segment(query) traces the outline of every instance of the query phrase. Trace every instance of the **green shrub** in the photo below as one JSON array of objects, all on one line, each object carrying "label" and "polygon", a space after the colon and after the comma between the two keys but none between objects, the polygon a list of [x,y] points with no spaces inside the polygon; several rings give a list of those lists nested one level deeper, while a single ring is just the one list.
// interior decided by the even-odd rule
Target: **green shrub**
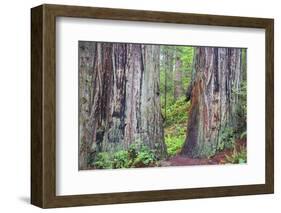
[{"label": "green shrub", "polygon": [[132,143],[129,147],[129,148],[127,152],[128,152],[128,158],[131,160],[133,160],[137,157],[139,148],[140,147],[139,143],[140,145],[140,142],[134,142],[136,143]]},{"label": "green shrub", "polygon": [[127,151],[125,151],[121,150],[123,151],[119,151],[115,153],[114,152],[113,159],[113,168],[128,168],[130,167],[130,163],[129,156]]},{"label": "green shrub", "polygon": [[140,143],[135,143],[130,145],[128,150],[122,150],[112,153],[106,152],[102,152],[98,154],[92,164],[95,168],[102,169],[120,168],[141,167],[145,167],[154,165],[157,161],[156,155],[154,150],[152,150],[148,147],[147,146]]},{"label": "green shrub", "polygon": [[183,145],[185,141],[185,135],[181,135],[183,134],[177,136],[167,135],[165,138],[165,143],[167,148],[168,156],[170,157],[175,155],[181,150]]},{"label": "green shrub", "polygon": [[136,157],[133,161],[132,166],[135,167],[139,167],[150,166],[154,164],[157,160],[154,150],[150,150],[147,146],[143,145],[141,145],[140,149],[137,154]]},{"label": "green shrub", "polygon": [[232,153],[231,155],[227,155],[225,156],[226,158],[226,163],[238,164],[239,162],[239,164],[246,163],[247,159],[247,152],[245,147],[240,147],[240,149],[238,152],[236,148],[234,148]]},{"label": "green shrub", "polygon": [[183,123],[187,123],[188,116],[188,112],[189,102],[187,102],[185,101],[185,97],[182,97],[172,104],[168,106],[167,107],[167,113],[166,117],[165,124],[166,127],[171,125]]},{"label": "green shrub", "polygon": [[113,167],[113,162],[109,154],[110,153],[105,152],[101,152],[97,154],[96,158],[92,164],[93,164],[95,168],[102,169],[109,169]]},{"label": "green shrub", "polygon": [[235,143],[235,135],[233,130],[234,129],[230,128],[227,127],[223,129],[220,133],[218,141],[217,150],[221,151],[222,150],[225,148],[233,148]]}]

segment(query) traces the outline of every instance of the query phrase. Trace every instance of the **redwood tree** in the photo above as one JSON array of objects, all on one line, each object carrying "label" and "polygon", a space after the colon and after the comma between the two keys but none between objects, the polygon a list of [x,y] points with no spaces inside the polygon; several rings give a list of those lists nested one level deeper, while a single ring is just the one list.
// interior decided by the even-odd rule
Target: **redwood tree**
[{"label": "redwood tree", "polygon": [[126,150],[133,143],[141,143],[156,151],[156,156],[160,159],[166,157],[166,148],[164,142],[164,138],[160,104],[160,93],[159,89],[160,73],[159,67],[160,47],[156,45],[124,44],[120,43],[109,43],[79,42],[79,53],[80,65],[79,69],[80,83],[79,99],[80,105],[80,162],[79,169],[86,169],[89,163],[88,159],[94,158],[98,152],[114,152],[120,150]]},{"label": "redwood tree", "polygon": [[237,48],[221,48],[199,47],[195,51],[194,64],[191,84],[189,88],[187,96],[191,98],[191,106],[189,114],[189,119],[188,123],[186,140],[181,153],[190,157],[209,157],[213,155],[222,147],[224,147],[224,141],[221,140],[221,136],[226,129],[235,128],[236,122],[235,110],[238,103],[239,102],[237,93],[234,91],[239,91],[241,80],[241,49]]}]

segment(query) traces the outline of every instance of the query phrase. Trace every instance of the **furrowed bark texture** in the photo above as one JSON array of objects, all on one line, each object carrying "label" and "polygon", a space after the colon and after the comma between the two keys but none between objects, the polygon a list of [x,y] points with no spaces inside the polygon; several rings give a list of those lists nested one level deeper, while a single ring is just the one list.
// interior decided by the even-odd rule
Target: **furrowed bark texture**
[{"label": "furrowed bark texture", "polygon": [[94,60],[93,56],[95,55],[96,47],[95,43],[87,42],[82,42],[84,43],[79,42],[79,93],[84,95],[80,95],[79,104],[79,114],[80,112],[79,121],[79,133],[80,137],[79,146],[79,169],[87,169],[87,155],[90,149],[91,144],[90,142],[93,137],[92,132],[92,128],[90,124],[90,117],[91,107],[93,88],[91,87],[93,79],[93,65]]},{"label": "furrowed bark texture", "polygon": [[209,157],[215,154],[221,144],[220,136],[225,129],[236,125],[235,111],[238,101],[238,96],[236,91],[239,91],[241,79],[241,49],[233,48],[220,48],[198,47],[195,52],[195,58],[191,89],[191,105],[187,130],[187,137],[183,148],[181,154],[193,157]]},{"label": "furrowed bark texture", "polygon": [[145,143],[150,147],[156,151],[156,155],[162,158],[166,156],[166,147],[164,141],[164,135],[163,122],[161,114],[160,95],[160,45],[143,45],[142,47],[144,71],[141,77],[141,103],[140,108],[141,114],[140,121],[140,130],[141,140]]},{"label": "furrowed bark texture", "polygon": [[[159,47],[152,45],[99,43],[89,42],[79,42],[80,53],[80,114],[80,169],[84,169],[88,167],[88,160],[94,158],[98,152],[114,152],[120,150],[127,150],[132,143],[142,143],[155,150],[158,158],[160,159],[166,156],[166,148],[164,144],[164,138],[160,104],[159,84],[160,78],[159,62],[160,52]],[[81,61],[87,61],[87,64],[81,63]]]}]

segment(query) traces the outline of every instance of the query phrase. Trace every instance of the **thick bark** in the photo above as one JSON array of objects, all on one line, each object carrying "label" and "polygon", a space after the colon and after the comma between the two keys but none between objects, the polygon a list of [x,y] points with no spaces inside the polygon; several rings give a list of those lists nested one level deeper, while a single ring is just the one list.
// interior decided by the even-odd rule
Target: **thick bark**
[{"label": "thick bark", "polygon": [[164,137],[163,122],[161,114],[160,95],[160,45],[142,45],[143,63],[143,70],[141,78],[141,97],[140,112],[141,110],[140,119],[140,130],[141,140],[150,147],[156,151],[156,155],[161,158],[166,157],[166,147],[164,141]]},{"label": "thick bark", "polygon": [[232,128],[236,126],[235,110],[238,100],[238,95],[233,91],[239,91],[241,78],[241,49],[233,48],[217,48],[197,47],[195,55],[195,65],[192,78],[191,87],[191,105],[187,130],[187,135],[185,143],[181,153],[193,157],[209,157],[215,154],[218,149],[223,145],[220,136],[226,128]]},{"label": "thick bark", "polygon": [[79,42],[79,93],[81,94],[79,98],[79,124],[80,139],[79,144],[80,142],[79,151],[79,169],[83,169],[87,168],[87,155],[90,149],[91,141],[91,136],[92,128],[89,127],[89,120],[91,103],[91,96],[92,92],[91,85],[93,74],[93,66],[94,58],[96,47],[95,43],[89,42],[82,42],[84,43]]},{"label": "thick bark", "polygon": [[[83,169],[87,163],[89,158],[94,158],[98,152],[112,152],[128,149],[129,145],[136,142],[143,143],[152,149],[156,150],[158,159],[166,157],[166,149],[164,142],[163,129],[160,104],[159,89],[160,74],[159,65],[159,47],[152,45],[126,44],[121,44],[85,42],[80,42],[80,46],[84,45],[88,50],[90,45],[94,46],[92,53],[87,55],[92,64],[89,68],[89,75],[87,78],[90,83],[86,84],[84,78],[85,74],[88,70],[80,66],[80,103],[84,103],[85,107],[80,107],[80,137],[81,141],[80,150],[85,146],[87,147],[86,151],[80,151],[80,168]],[[83,55],[85,50],[80,48],[80,61]]]}]

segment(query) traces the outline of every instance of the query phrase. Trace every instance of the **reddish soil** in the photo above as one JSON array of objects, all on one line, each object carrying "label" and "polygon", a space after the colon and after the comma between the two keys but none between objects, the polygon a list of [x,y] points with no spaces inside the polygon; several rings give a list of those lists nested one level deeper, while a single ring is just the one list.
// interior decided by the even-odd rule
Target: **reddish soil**
[{"label": "reddish soil", "polygon": [[[204,159],[198,158],[191,158],[184,156],[177,155],[173,157],[168,160],[164,161],[163,161],[159,164],[164,167],[167,166],[179,166],[198,165],[206,165],[225,164],[226,162],[226,158],[227,154],[229,157],[233,151],[233,149],[226,149],[222,151],[217,153],[217,154],[210,158],[202,158]],[[239,151],[240,151],[241,147],[246,147],[246,141],[244,140],[240,140],[236,142],[236,150]]]}]

